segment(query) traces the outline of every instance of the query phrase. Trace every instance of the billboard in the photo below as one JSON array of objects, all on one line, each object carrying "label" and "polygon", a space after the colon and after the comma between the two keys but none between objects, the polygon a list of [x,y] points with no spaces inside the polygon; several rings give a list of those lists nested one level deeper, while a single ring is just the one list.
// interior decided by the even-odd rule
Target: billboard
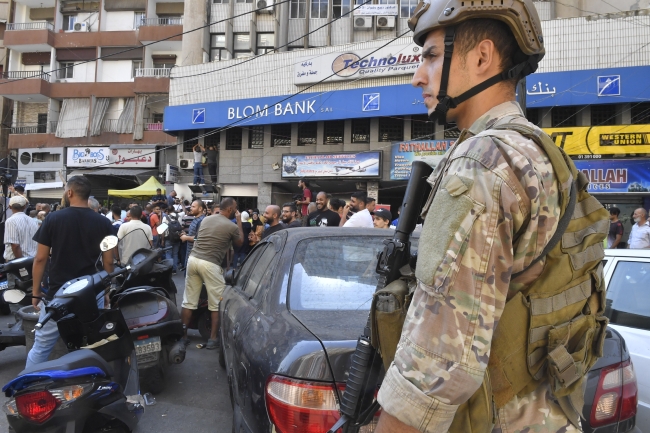
[{"label": "billboard", "polygon": [[381,175],[381,152],[371,152],[324,154],[283,154],[282,159],[282,178],[369,178],[379,178]]},{"label": "billboard", "polygon": [[625,157],[631,155],[650,154],[650,125],[613,125],[611,126],[544,128],[545,132],[553,138],[557,146],[562,148],[567,154],[577,159],[596,159],[600,156],[617,157]]},{"label": "billboard", "polygon": [[390,180],[407,180],[410,178],[412,162],[416,161],[423,161],[435,168],[445,154],[453,145],[456,142],[452,140],[416,140],[393,143],[391,150],[390,175]]},{"label": "billboard", "polygon": [[148,167],[152,168],[156,167],[155,149],[150,147],[142,148],[118,148],[112,149],[108,147],[69,147],[67,150],[67,167],[116,167],[125,168]]},{"label": "billboard", "polygon": [[589,192],[594,193],[621,193],[650,192],[650,161],[646,160],[606,160],[598,159],[596,160],[579,160],[575,161],[576,168],[586,174],[590,181],[588,188]]}]

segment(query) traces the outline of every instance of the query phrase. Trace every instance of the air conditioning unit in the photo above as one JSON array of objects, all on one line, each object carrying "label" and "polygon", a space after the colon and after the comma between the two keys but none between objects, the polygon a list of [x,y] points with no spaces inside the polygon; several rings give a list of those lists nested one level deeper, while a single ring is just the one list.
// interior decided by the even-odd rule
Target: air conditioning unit
[{"label": "air conditioning unit", "polygon": [[182,169],[193,169],[194,165],[194,160],[192,159],[179,159],[179,167]]},{"label": "air conditioning unit", "polygon": [[377,19],[377,28],[385,29],[394,28],[395,28],[395,17],[393,16],[378,16]]},{"label": "air conditioning unit", "polygon": [[372,28],[372,17],[370,16],[357,16],[355,17],[354,18],[354,28],[357,29],[363,30],[367,30]]},{"label": "air conditioning unit", "polygon": [[257,13],[273,13],[274,0],[258,0],[256,3]]},{"label": "air conditioning unit", "polygon": [[87,32],[88,30],[88,23],[86,22],[78,22],[73,24],[73,31],[76,32]]}]

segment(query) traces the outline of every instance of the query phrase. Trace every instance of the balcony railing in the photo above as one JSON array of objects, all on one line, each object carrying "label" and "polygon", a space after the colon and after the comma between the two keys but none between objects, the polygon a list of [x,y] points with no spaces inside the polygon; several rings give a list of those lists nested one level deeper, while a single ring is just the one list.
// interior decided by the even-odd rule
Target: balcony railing
[{"label": "balcony railing", "polygon": [[104,119],[102,125],[102,132],[118,132],[118,125],[119,119]]},{"label": "balcony railing", "polygon": [[47,123],[42,124],[34,123],[20,123],[11,127],[10,134],[26,134],[47,133]]},{"label": "balcony railing", "polygon": [[154,121],[151,119],[144,118],[144,129],[150,131],[162,131],[163,129],[163,125],[162,121]]},{"label": "balcony railing", "polygon": [[135,78],[146,77],[169,77],[171,69],[169,68],[141,68],[135,70]]},{"label": "balcony railing", "polygon": [[46,81],[50,81],[50,73],[37,71],[9,71],[0,73],[0,78],[5,79],[16,79],[35,78],[39,78]]},{"label": "balcony railing", "polygon": [[52,23],[46,22],[32,22],[28,23],[8,23],[6,30],[10,31],[15,30],[40,30],[45,29],[50,31],[54,31],[54,27]]},{"label": "balcony railing", "polygon": [[148,18],[142,19],[138,26],[162,26],[183,25],[183,17],[169,17],[167,18]]}]

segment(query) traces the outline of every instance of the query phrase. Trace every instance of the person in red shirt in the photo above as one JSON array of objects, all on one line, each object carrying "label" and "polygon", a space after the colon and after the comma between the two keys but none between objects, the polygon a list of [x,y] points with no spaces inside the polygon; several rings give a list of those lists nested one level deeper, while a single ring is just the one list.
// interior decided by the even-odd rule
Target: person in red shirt
[{"label": "person in red shirt", "polygon": [[309,185],[307,180],[301,178],[298,183],[299,188],[301,188],[303,197],[302,200],[296,200],[296,205],[301,206],[301,213],[303,216],[308,215],[308,206],[311,201],[312,203],[312,193],[308,187]]},{"label": "person in red shirt", "polygon": [[153,239],[153,248],[159,248],[159,237],[157,229],[161,222],[162,217],[161,213],[162,213],[160,205],[154,205],[153,210],[149,218],[149,222],[152,229]]}]

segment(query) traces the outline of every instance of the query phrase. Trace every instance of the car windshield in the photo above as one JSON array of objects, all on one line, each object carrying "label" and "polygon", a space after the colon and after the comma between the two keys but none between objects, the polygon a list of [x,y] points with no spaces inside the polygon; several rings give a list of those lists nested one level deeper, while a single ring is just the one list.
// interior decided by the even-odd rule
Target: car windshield
[{"label": "car windshield", "polygon": [[642,329],[650,331],[650,263],[633,261],[619,261],[612,276],[607,289],[606,314],[612,324]]},{"label": "car windshield", "polygon": [[378,279],[375,271],[378,253],[383,250],[383,237],[357,236],[329,237],[305,239],[298,244],[294,256],[289,291],[289,307],[293,310],[369,310],[371,301]]}]

